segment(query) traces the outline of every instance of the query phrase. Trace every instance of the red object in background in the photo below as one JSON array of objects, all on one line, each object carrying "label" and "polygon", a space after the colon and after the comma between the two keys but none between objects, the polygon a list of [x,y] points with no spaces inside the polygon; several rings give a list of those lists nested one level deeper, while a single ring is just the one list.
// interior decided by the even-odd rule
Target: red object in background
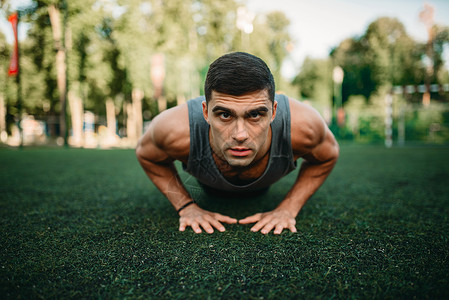
[{"label": "red object in background", "polygon": [[338,107],[337,114],[337,122],[339,127],[343,127],[345,123],[345,118],[346,118],[344,109],[340,107],[339,109]]},{"label": "red object in background", "polygon": [[13,14],[9,16],[8,20],[11,24],[13,28],[14,36],[15,40],[14,44],[14,48],[11,59],[9,68],[8,73],[9,76],[15,76],[18,74],[19,70],[19,66],[18,61],[19,61],[18,40],[18,34],[17,30],[18,24],[18,15],[17,13],[13,13]]}]

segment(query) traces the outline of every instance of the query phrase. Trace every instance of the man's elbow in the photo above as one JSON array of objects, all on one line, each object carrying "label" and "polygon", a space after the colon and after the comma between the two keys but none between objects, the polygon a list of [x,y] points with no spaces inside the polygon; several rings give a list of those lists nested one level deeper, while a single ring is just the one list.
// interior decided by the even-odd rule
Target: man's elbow
[{"label": "man's elbow", "polygon": [[137,160],[141,163],[143,159],[142,151],[142,147],[139,145],[138,144],[135,150],[135,153]]},{"label": "man's elbow", "polygon": [[335,138],[334,139],[331,152],[332,162],[333,160],[335,164],[336,163],[340,155],[340,148],[338,143]]},{"label": "man's elbow", "polygon": [[324,139],[325,139],[324,143],[326,146],[326,153],[327,159],[325,160],[333,165],[335,165],[339,157],[340,153],[340,148],[338,143],[336,139],[330,130],[327,130],[327,133]]},{"label": "man's elbow", "polygon": [[145,160],[145,147],[143,143],[142,139],[140,139],[137,144],[135,151],[135,155],[136,155],[138,161],[141,162]]}]

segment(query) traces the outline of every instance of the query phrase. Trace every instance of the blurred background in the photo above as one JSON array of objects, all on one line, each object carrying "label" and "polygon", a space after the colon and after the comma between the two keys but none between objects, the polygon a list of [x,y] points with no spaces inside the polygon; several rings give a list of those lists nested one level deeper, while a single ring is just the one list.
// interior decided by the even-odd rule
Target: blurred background
[{"label": "blurred background", "polygon": [[89,148],[134,147],[148,124],[158,113],[202,94],[204,80],[210,63],[223,54],[233,51],[246,51],[258,56],[267,62],[275,78],[277,91],[310,104],[322,114],[331,129],[340,141],[363,143],[385,143],[386,147],[413,144],[449,144],[449,1],[388,0],[338,0],[297,1],[291,0],[128,0],[0,0],[0,145],[66,145]]}]

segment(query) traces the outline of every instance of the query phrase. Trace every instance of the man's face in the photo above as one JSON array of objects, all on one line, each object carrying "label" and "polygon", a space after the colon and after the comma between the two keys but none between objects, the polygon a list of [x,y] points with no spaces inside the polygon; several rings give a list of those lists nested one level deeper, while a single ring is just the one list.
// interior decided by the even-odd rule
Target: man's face
[{"label": "man's face", "polygon": [[274,119],[277,106],[277,102],[273,104],[269,98],[267,90],[262,90],[239,96],[233,96],[213,91],[208,105],[203,101],[203,116],[210,125],[210,142],[213,152],[233,167],[245,167],[262,158],[266,153],[270,147],[271,141],[268,137],[270,132],[270,123]]}]

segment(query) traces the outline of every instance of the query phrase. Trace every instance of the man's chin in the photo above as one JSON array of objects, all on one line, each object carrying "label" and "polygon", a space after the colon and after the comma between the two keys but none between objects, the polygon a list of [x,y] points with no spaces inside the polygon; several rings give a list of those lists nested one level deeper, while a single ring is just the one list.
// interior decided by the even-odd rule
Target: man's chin
[{"label": "man's chin", "polygon": [[253,162],[253,158],[247,157],[241,157],[237,158],[233,157],[228,157],[227,160],[229,166],[236,168],[243,168],[248,166]]}]

